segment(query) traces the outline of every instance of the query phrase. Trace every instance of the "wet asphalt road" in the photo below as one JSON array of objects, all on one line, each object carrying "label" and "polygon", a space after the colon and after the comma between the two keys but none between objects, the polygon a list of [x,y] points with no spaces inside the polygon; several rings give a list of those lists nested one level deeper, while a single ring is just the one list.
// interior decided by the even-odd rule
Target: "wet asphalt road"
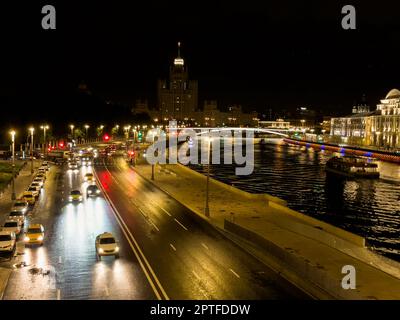
[{"label": "wet asphalt road", "polygon": [[[79,189],[84,192],[88,184],[83,181],[84,174],[93,170],[84,166],[76,172],[70,172],[64,168],[53,166],[50,171],[44,188],[34,208],[27,218],[27,223],[42,223],[46,229],[45,242],[42,247],[24,248],[22,241],[18,246],[17,255],[9,261],[0,262],[0,266],[14,268],[3,299],[303,299],[307,297],[278,276],[264,265],[228,240],[212,228],[200,225],[187,214],[187,209],[135,173],[122,158],[97,159],[95,168],[100,183],[111,205],[106,201],[104,195],[95,199],[86,199],[80,204],[68,204],[68,193],[73,189]],[[94,243],[96,235],[106,231],[112,232],[120,241],[120,259],[105,257],[100,261],[96,260]],[[21,262],[25,262],[26,266],[14,267]]]},{"label": "wet asphalt road", "polygon": [[[19,243],[18,247],[17,256],[10,261],[0,263],[1,267],[10,267],[24,261],[28,266],[14,269],[3,297],[5,299],[156,299],[154,294],[127,242],[123,236],[107,202],[101,197],[94,199],[86,199],[80,204],[70,204],[66,201],[70,190],[75,189],[86,190],[87,184],[83,180],[84,174],[92,169],[83,167],[77,172],[70,172],[58,167],[53,166],[47,176],[45,186],[34,208],[27,218],[26,224],[33,223],[42,223],[45,228],[45,241],[42,247],[24,248],[23,243]],[[101,262],[96,260],[95,251],[95,236],[105,231],[111,231],[120,241],[121,258],[116,260],[112,257],[103,257]]]},{"label": "wet asphalt road", "polygon": [[103,162],[99,161],[95,168],[100,181],[111,201],[123,219],[145,255],[163,289],[170,299],[303,299],[304,295],[280,278],[263,264],[228,240],[211,227],[204,226],[193,220],[182,205],[148,182],[131,169],[122,157],[115,157]]}]

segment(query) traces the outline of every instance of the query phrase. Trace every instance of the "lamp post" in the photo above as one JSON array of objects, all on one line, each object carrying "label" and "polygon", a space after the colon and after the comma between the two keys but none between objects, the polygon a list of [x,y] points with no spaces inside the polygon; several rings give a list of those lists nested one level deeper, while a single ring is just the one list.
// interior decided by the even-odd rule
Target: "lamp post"
[{"label": "lamp post", "polygon": [[28,130],[30,131],[31,139],[30,153],[31,163],[31,174],[35,173],[34,172],[33,165],[33,151],[34,135],[34,128],[32,127]]},{"label": "lamp post", "polygon": [[208,159],[207,173],[206,188],[206,199],[204,212],[206,217],[208,217],[210,216],[209,203],[209,186],[210,168],[210,153],[211,137],[209,137],[207,138],[208,142],[208,151],[207,155]]},{"label": "lamp post", "polygon": [[[156,165],[152,164],[152,173],[151,180],[154,180],[155,166]],[[152,131],[153,142],[153,146],[154,146],[155,138],[155,133],[156,132]],[[158,152],[157,150],[156,152]]]},{"label": "lamp post", "polygon": [[47,151],[46,138],[46,130],[50,129],[49,128],[49,126],[48,125],[44,125],[40,127],[43,130],[44,134],[44,150],[43,155],[44,153],[44,158],[46,158]]},{"label": "lamp post", "polygon": [[84,127],[85,127],[86,133],[85,138],[87,141],[88,137],[88,130],[90,127],[90,126],[86,124]]},{"label": "lamp post", "polygon": [[13,130],[9,133],[11,134],[12,144],[12,189],[11,200],[16,200],[15,185],[15,136],[16,132]]},{"label": "lamp post", "polygon": [[70,125],[71,133],[71,138],[73,141],[74,137],[74,130],[73,132],[74,128],[74,125]]}]

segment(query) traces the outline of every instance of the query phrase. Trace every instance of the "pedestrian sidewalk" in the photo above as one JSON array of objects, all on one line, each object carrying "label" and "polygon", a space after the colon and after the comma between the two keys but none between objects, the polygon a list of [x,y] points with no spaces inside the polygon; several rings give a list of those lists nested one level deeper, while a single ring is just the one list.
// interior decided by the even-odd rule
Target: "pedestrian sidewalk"
[{"label": "pedestrian sidewalk", "polygon": [[[210,178],[210,191],[209,196],[210,218],[205,218],[204,213],[206,177],[182,165],[170,165],[156,166],[155,180],[151,181],[151,165],[139,164],[134,168],[139,174],[164,191],[195,213],[196,217],[232,234],[257,246],[262,252],[260,259],[264,261],[273,258],[275,267],[282,275],[295,281],[297,285],[308,291],[316,292],[315,288],[321,292],[320,298],[327,295],[339,299],[400,299],[400,264],[380,256],[365,247],[365,240],[358,236],[287,208],[283,200],[267,195],[257,195],[248,193]],[[342,268],[347,265],[355,266],[356,273],[356,290],[344,290],[341,285],[343,277]],[[260,250],[255,250],[256,254],[260,254]],[[262,259],[266,254],[269,259]]]},{"label": "pedestrian sidewalk", "polygon": [[[23,166],[19,173],[15,179],[15,190],[17,198],[21,196],[23,192],[24,192],[31,182],[33,177],[31,174],[31,169],[30,162],[27,162],[27,164]],[[0,222],[6,213],[7,215],[12,206],[12,202],[11,198],[12,192],[11,182],[8,187],[0,193]],[[41,162],[37,161],[34,161],[34,171],[39,167]]]},{"label": "pedestrian sidewalk", "polygon": [[[15,190],[17,198],[21,196],[24,191],[28,187],[32,180],[31,169],[29,161],[26,165],[24,165],[15,179]],[[10,211],[14,201],[11,200],[12,190],[11,183],[0,195],[0,225],[2,225],[7,215]],[[0,300],[2,299],[3,295],[8,283],[9,278],[13,269],[0,267]],[[35,171],[40,165],[40,161],[34,161],[34,167]]]}]

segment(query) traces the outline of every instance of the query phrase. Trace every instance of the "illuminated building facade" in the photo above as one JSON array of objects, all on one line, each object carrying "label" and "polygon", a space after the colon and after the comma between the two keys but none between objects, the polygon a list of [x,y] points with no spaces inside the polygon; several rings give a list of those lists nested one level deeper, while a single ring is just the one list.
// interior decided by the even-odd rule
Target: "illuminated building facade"
[{"label": "illuminated building facade", "polygon": [[371,112],[364,106],[358,106],[353,109],[353,114],[347,117],[331,118],[331,137],[341,137],[343,142],[367,146],[372,146],[387,149],[392,149],[396,150],[400,149],[400,91],[396,89],[391,89],[384,99],[381,99],[375,111]]}]

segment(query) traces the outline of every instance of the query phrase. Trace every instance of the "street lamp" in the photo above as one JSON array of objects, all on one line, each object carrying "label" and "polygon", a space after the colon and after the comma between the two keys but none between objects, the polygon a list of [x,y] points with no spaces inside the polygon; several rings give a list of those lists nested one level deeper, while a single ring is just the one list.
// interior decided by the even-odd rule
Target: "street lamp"
[{"label": "street lamp", "polygon": [[[152,164],[152,173],[151,180],[154,180],[154,176],[155,166],[156,165]],[[153,145],[154,147],[155,137],[155,133],[153,130],[152,133],[151,132],[153,139]],[[158,151],[159,150],[155,151],[158,152]]]},{"label": "street lamp", "polygon": [[73,129],[74,131],[74,125],[70,125],[71,133],[71,139],[74,139],[74,134]]},{"label": "street lamp", "polygon": [[88,137],[88,130],[90,127],[90,126],[86,124],[84,127],[85,127],[86,133],[86,141]]},{"label": "street lamp", "polygon": [[30,148],[31,160],[31,174],[35,173],[34,172],[33,165],[33,151],[34,135],[34,128],[32,127],[30,128],[29,129],[31,137],[31,144]]},{"label": "street lamp", "polygon": [[204,212],[206,217],[208,217],[210,216],[209,203],[209,186],[210,168],[210,153],[211,137],[207,137],[208,145],[208,155],[207,153],[208,161],[207,171],[206,190],[206,197],[205,208]]},{"label": "street lamp", "polygon": [[46,156],[47,151],[46,153],[47,146],[46,143],[46,130],[50,129],[49,128],[49,126],[48,125],[44,125],[40,127],[44,132],[44,151],[43,153],[45,158]]},{"label": "street lamp", "polygon": [[13,130],[9,133],[11,134],[12,146],[12,191],[11,200],[16,200],[15,185],[15,136],[16,132]]}]

